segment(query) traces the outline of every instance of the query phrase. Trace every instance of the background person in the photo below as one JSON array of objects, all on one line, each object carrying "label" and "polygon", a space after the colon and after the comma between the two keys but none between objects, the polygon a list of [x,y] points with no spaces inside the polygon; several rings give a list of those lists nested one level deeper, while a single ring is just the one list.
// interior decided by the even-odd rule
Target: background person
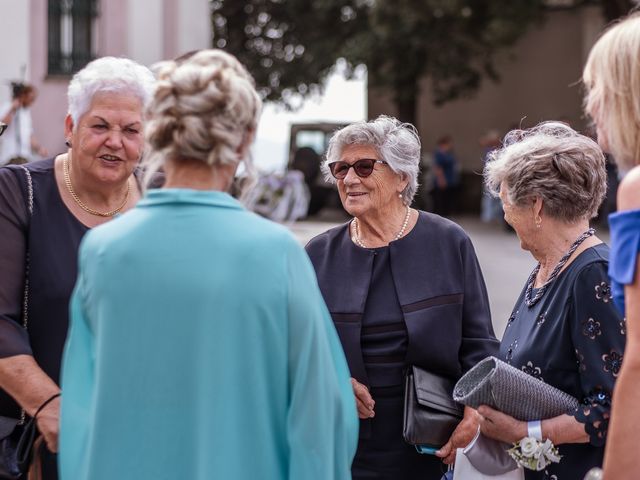
[{"label": "background person", "polygon": [[[0,296],[0,386],[31,416],[46,400],[59,392],[59,376],[62,351],[67,333],[69,300],[76,279],[78,246],[81,239],[90,228],[110,220],[115,214],[130,209],[138,200],[140,192],[133,174],[142,153],[143,108],[150,97],[154,82],[152,72],[132,61],[122,58],[104,57],[90,63],[73,77],[68,88],[69,112],[65,120],[64,130],[69,148],[67,152],[50,159],[0,169]],[[38,415],[37,423],[50,451],[57,451],[59,399],[55,399]],[[9,396],[0,391],[0,415],[16,417],[20,414],[19,408]],[[55,460],[47,453],[44,466],[44,480],[57,478]],[[22,312],[25,295],[25,277],[28,269],[28,324]],[[28,212],[31,198],[27,184],[31,179],[33,213]]]},{"label": "background person", "polygon": [[346,362],[307,256],[287,229],[255,215],[226,193],[241,161],[247,172],[253,171],[249,155],[262,105],[250,75],[235,58],[219,50],[204,50],[158,66],[158,88],[148,111],[149,174],[161,167],[167,176],[163,189],[151,191],[131,212],[89,233],[81,245],[77,286],[72,301],[72,324],[64,359],[61,434],[61,475],[64,480],[190,479],[347,479],[356,443],[357,419]]},{"label": "background person", "polygon": [[433,166],[434,183],[432,192],[433,200],[434,213],[446,217],[455,212],[457,198],[456,198],[459,179],[458,163],[453,150],[453,141],[450,135],[445,135],[438,139],[434,153]]},{"label": "background person", "polygon": [[618,188],[617,202],[618,212],[609,216],[612,248],[609,270],[614,299],[621,311],[626,314],[627,340],[625,360],[615,390],[611,423],[605,459],[604,479],[620,480],[635,479],[638,475],[636,441],[640,427],[640,412],[636,403],[640,393],[640,275],[638,252],[640,245],[640,144],[640,66],[637,61],[640,48],[640,13],[636,13],[609,28],[596,43],[590,52],[583,74],[583,79],[587,90],[585,108],[596,124],[598,141],[604,150],[612,154],[622,171],[627,172]]},{"label": "background person", "polygon": [[[519,369],[577,398],[582,403],[574,412],[541,421],[540,439],[550,439],[559,449],[562,459],[539,472],[525,470],[526,480],[545,479],[581,480],[590,468],[601,464],[606,440],[612,390],[620,369],[625,343],[624,320],[613,304],[607,272],[609,249],[589,227],[589,220],[595,216],[606,189],[605,161],[602,151],[593,140],[576,132],[563,122],[547,122],[528,130],[513,130],[503,140],[504,147],[493,152],[485,169],[485,180],[489,191],[501,196],[506,220],[514,229],[523,249],[529,251],[538,262],[515,305],[501,342],[499,358]],[[512,444],[535,433],[535,427],[482,405],[478,411],[482,416],[481,429],[486,436]]]},{"label": "background person", "polygon": [[442,477],[442,461],[453,463],[456,447],[464,447],[477,432],[475,410],[469,409],[448,442],[435,456],[417,453],[414,447],[404,442],[402,434],[404,394],[404,371],[414,365],[455,380],[482,359],[497,352],[498,343],[493,334],[485,285],[471,241],[459,226],[439,216],[409,208],[418,186],[420,142],[414,127],[390,117],[382,116],[373,121],[356,123],[339,130],[331,139],[323,169],[337,184],[343,207],[354,219],[313,238],[306,247],[317,274],[319,285],[332,316],[346,354],[361,422],[359,443],[352,469],[353,479],[381,478],[410,480]]},{"label": "background person", "polygon": [[[502,205],[499,197],[493,195],[483,186],[481,205],[481,221],[488,223],[496,221],[503,221]],[[480,139],[479,143],[483,150],[482,158],[483,166],[485,165],[491,152],[500,147],[501,143],[501,139],[497,130],[490,130],[482,137]]]},{"label": "background person", "polygon": [[37,96],[37,91],[33,85],[20,82],[12,82],[12,100],[0,107],[0,120],[8,125],[6,133],[0,142],[0,165],[6,164],[15,159],[32,160],[34,154],[39,158],[46,156],[47,152],[34,137],[30,107],[34,102]]}]

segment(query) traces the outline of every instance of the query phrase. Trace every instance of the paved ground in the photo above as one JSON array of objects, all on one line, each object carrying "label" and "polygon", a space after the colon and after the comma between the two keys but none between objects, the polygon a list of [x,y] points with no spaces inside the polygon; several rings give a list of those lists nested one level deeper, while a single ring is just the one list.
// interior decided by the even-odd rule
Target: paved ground
[{"label": "paved ground", "polygon": [[[486,281],[490,302],[495,333],[500,338],[504,330],[507,320],[511,313],[512,308],[528,276],[535,265],[535,261],[528,252],[521,250],[519,241],[514,233],[506,231],[499,225],[487,225],[472,217],[462,217],[453,219],[467,231],[476,249],[477,255]],[[333,218],[328,221],[303,221],[291,225],[292,230],[300,241],[304,244],[312,237],[338,224],[340,219]],[[603,240],[608,241],[607,232],[597,232]]]}]

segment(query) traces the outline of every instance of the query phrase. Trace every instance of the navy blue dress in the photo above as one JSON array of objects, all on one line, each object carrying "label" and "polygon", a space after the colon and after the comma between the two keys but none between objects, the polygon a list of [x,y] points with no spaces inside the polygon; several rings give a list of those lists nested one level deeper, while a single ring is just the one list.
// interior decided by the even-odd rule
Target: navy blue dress
[{"label": "navy blue dress", "polygon": [[392,274],[388,247],[373,249],[375,253],[369,294],[366,300],[361,333],[362,354],[369,381],[369,390],[375,402],[375,416],[371,421],[371,437],[361,439],[353,462],[352,473],[354,480],[377,479],[439,479],[446,470],[440,459],[432,455],[417,453],[414,447],[404,442],[402,434],[405,362],[408,339],[407,331]]},{"label": "navy blue dress", "polygon": [[369,388],[375,403],[373,419],[360,420],[359,447],[353,463],[352,472],[354,479],[403,480],[410,479],[439,480],[446,467],[437,456],[418,454],[414,447],[404,443],[402,433],[403,395],[403,371],[411,364],[456,380],[487,356],[497,354],[499,344],[493,333],[485,285],[473,246],[465,232],[453,222],[427,212],[419,212],[418,222],[405,236],[383,248],[373,249],[358,247],[351,239],[348,223],[329,230],[311,240],[306,248],[317,274],[319,286],[332,317],[345,352],[352,377]]},{"label": "navy blue dress", "polygon": [[[18,166],[3,167],[0,171],[0,227],[3,238],[0,247],[0,358],[21,354],[32,355],[38,364],[55,382],[59,383],[61,359],[68,328],[69,299],[76,281],[78,245],[89,228],[81,223],[65,206],[58,190],[54,174],[54,159],[49,159],[27,164],[33,187],[33,213],[30,217],[27,208],[28,200],[27,179],[24,170]],[[22,306],[26,251],[30,256],[29,273],[28,326],[26,332],[22,327]],[[0,390],[0,415],[15,416],[19,414],[19,407],[4,391]],[[53,455],[45,455],[44,460],[44,480],[54,480],[58,478]]]},{"label": "navy blue dress", "polygon": [[532,308],[526,305],[523,290],[509,319],[500,347],[500,358],[531,375],[576,397],[582,404],[571,414],[584,425],[589,437],[589,443],[558,445],[562,457],[560,464],[553,464],[540,472],[526,471],[526,480],[581,480],[592,467],[602,465],[611,404],[611,393],[620,370],[625,342],[625,321],[613,304],[607,272],[609,249],[607,245],[601,244],[585,250],[556,278],[539,301]]}]

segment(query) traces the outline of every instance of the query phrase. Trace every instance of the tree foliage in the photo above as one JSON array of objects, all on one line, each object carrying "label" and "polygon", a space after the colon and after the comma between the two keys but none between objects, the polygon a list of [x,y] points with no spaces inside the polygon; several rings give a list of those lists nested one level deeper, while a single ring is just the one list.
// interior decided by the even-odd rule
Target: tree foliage
[{"label": "tree foliage", "polygon": [[251,71],[263,96],[268,100],[279,100],[290,105],[295,101],[295,93],[303,96],[322,89],[323,81],[331,71],[336,61],[341,56],[342,45],[362,27],[361,19],[349,17],[352,2],[337,0],[212,0],[212,11],[213,42],[215,47],[222,48],[235,55]]},{"label": "tree foliage", "polygon": [[[552,0],[227,0],[211,0],[214,46],[230,51],[238,57],[252,72],[265,98],[291,104],[296,97],[293,93],[304,95],[322,88],[322,83],[338,58],[344,58],[351,70],[359,65],[367,65],[369,86],[385,87],[392,92],[400,119],[415,123],[417,102],[422,79],[428,78],[434,101],[438,104],[476,92],[484,78],[499,79],[493,60],[499,50],[514,43],[532,23],[542,19],[545,8]],[[624,13],[632,0],[599,0],[605,14],[609,17]],[[587,0],[567,1],[573,7],[586,3],[594,3]]]}]

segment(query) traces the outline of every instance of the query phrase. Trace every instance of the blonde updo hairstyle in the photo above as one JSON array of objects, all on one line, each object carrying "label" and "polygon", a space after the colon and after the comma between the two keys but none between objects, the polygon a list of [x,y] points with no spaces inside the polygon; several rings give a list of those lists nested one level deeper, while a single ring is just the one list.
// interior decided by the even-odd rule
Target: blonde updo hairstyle
[{"label": "blonde updo hairstyle", "polygon": [[148,121],[145,130],[149,151],[145,164],[147,179],[152,178],[167,160],[178,162],[182,160],[199,160],[212,167],[237,164],[244,160],[246,176],[251,179],[255,177],[255,169],[248,154],[244,159],[240,157],[239,149],[251,138],[256,130],[261,107],[261,100],[255,89],[253,78],[239,61],[231,55],[215,48],[190,53],[171,61],[161,62],[153,67],[157,77],[157,88],[147,110]]},{"label": "blonde updo hairstyle", "polygon": [[586,88],[585,111],[593,117],[600,130],[605,132],[607,146],[617,162],[625,169],[629,169],[640,163],[640,12],[636,12],[620,22],[614,24],[606,30],[591,50],[583,73],[583,80]]}]

